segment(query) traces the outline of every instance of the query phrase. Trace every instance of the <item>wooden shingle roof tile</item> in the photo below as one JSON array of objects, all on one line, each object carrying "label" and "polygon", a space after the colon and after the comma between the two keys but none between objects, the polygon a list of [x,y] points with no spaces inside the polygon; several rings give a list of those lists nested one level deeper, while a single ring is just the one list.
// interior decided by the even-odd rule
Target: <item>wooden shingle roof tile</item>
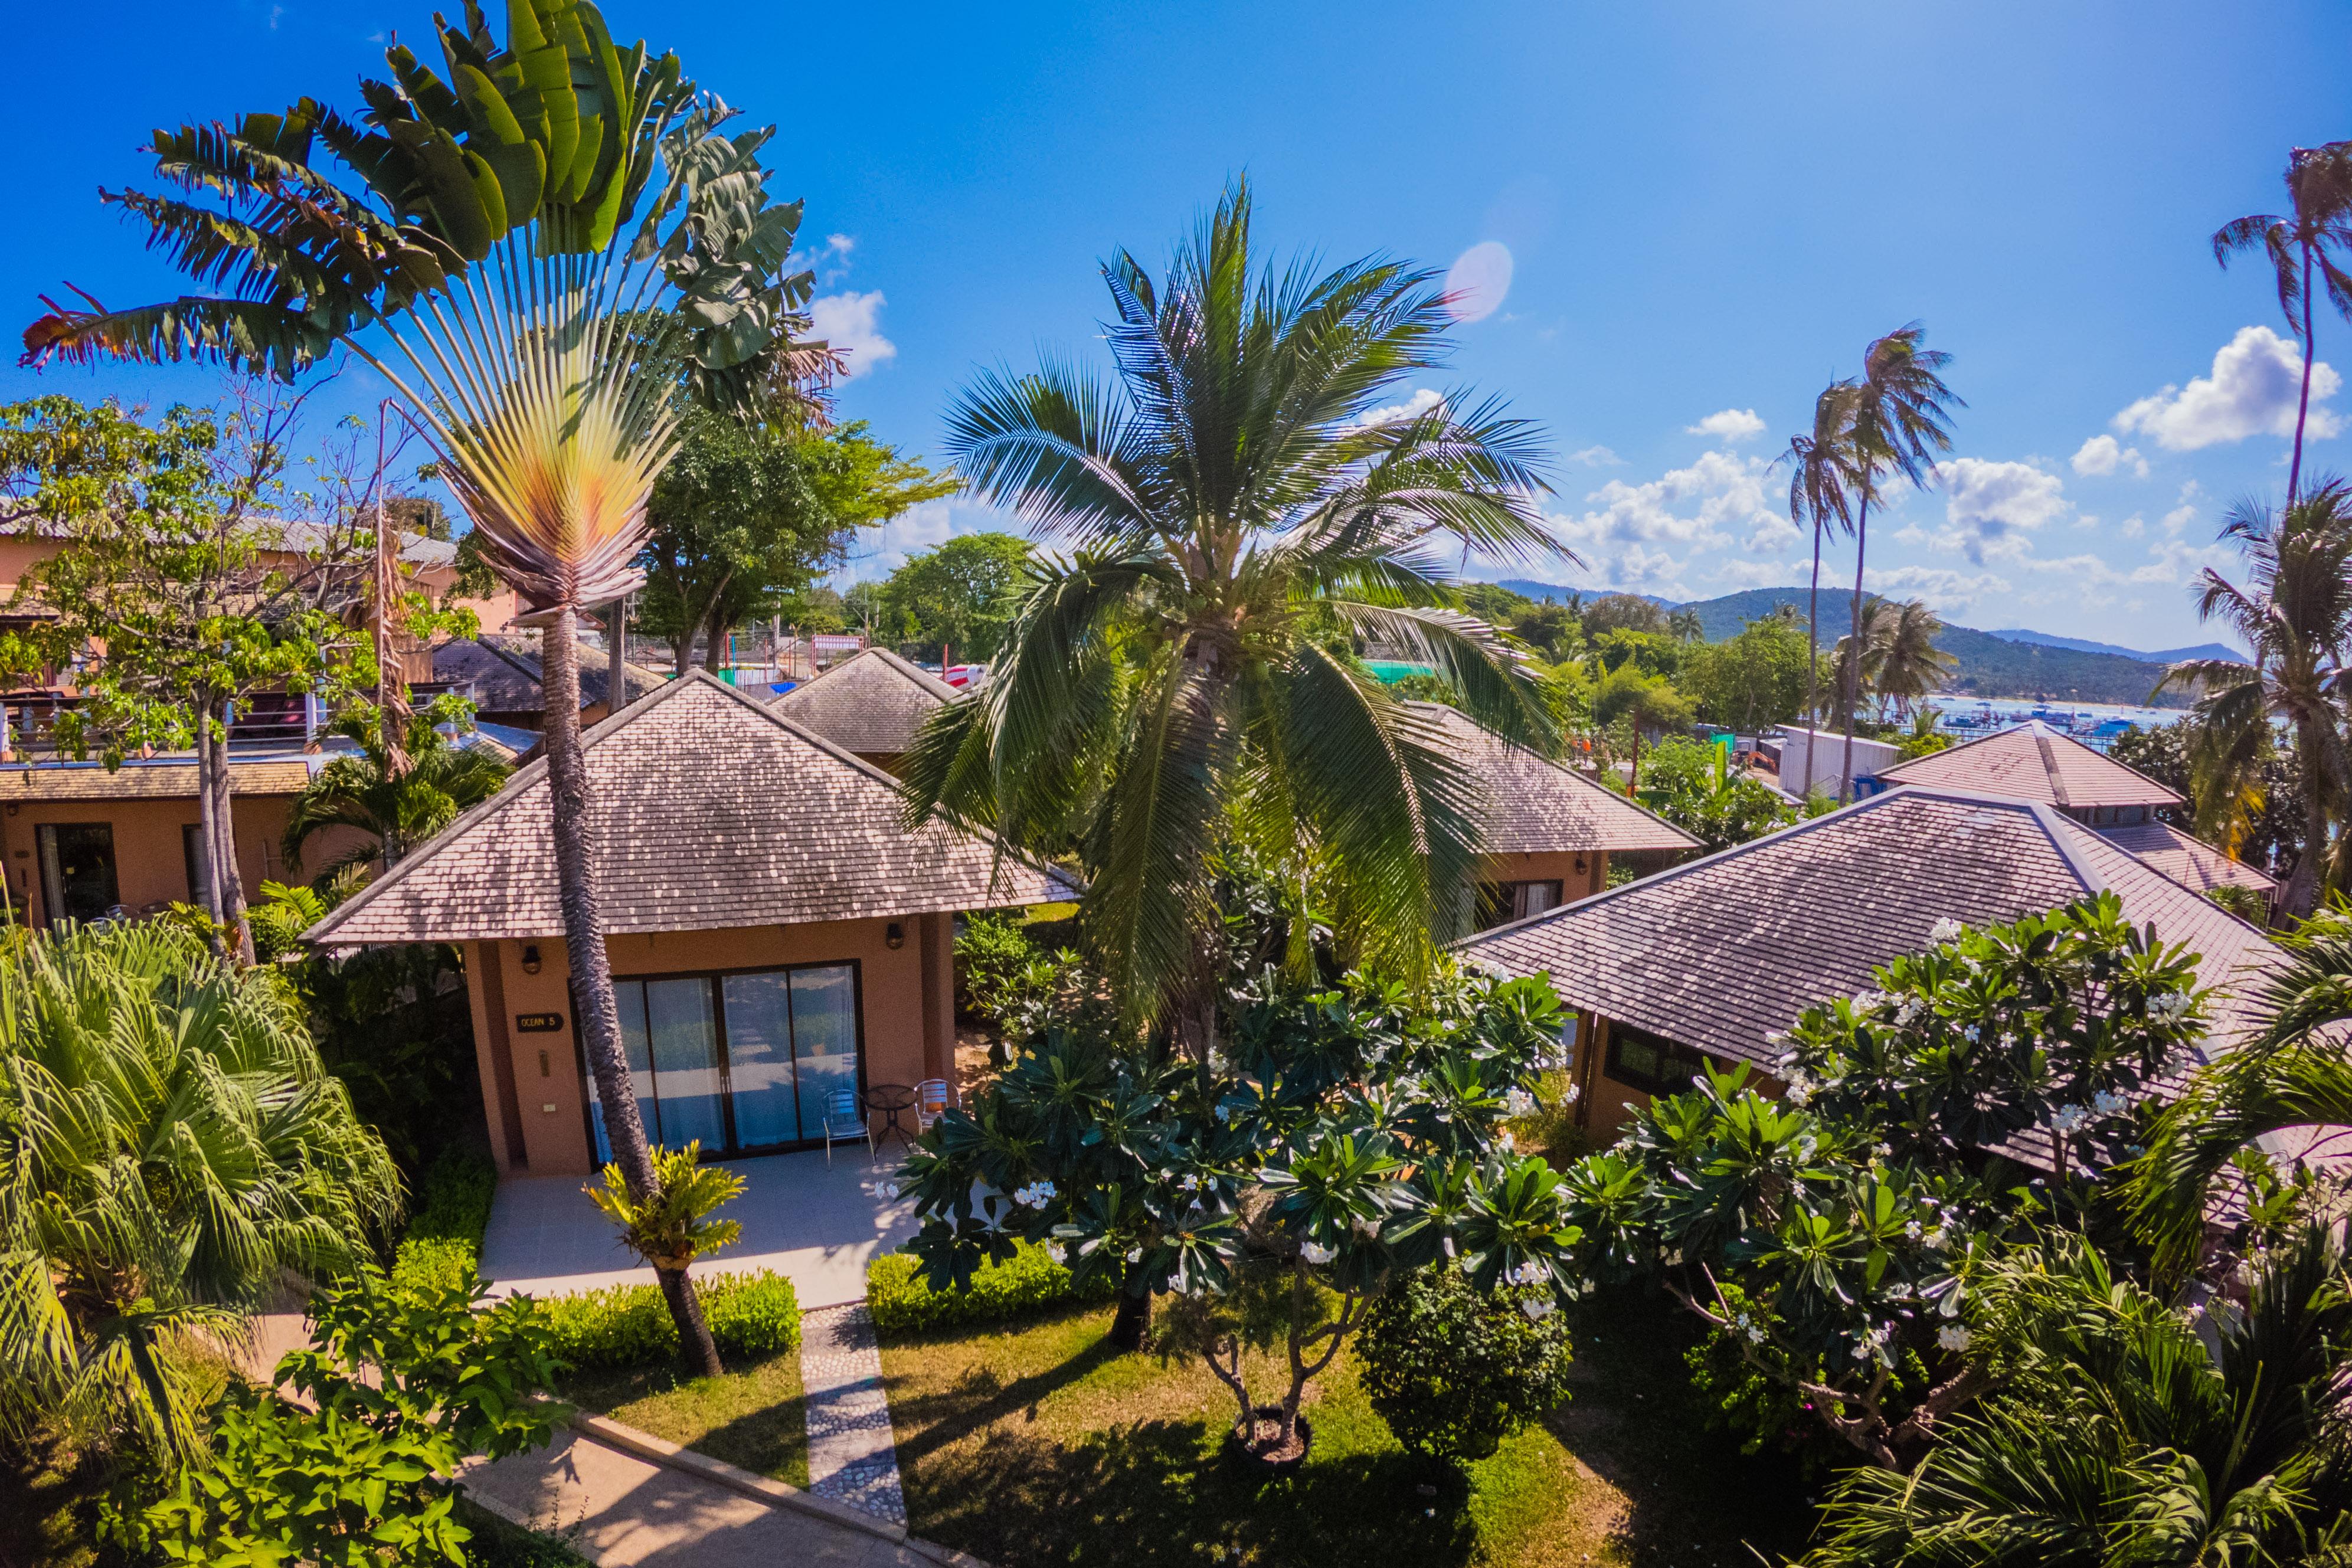
[{"label": "wooden shingle roof tile", "polygon": [[1878,776],[1889,786],[1914,784],[1970,789],[2047,803],[2072,810],[2119,806],[2179,807],[2188,802],[2168,787],[2035,719],[1977,740],[1890,766]]},{"label": "wooden shingle roof tile", "polygon": [[1414,702],[1408,706],[1444,730],[1449,753],[1480,778],[1487,797],[1483,847],[1490,853],[1685,851],[1702,848],[1701,841],[1646,809],[1564,766],[1504,739],[1449,706]]},{"label": "wooden shingle roof tile", "polygon": [[[1002,852],[991,840],[935,821],[911,832],[901,826],[897,785],[887,775],[699,670],[626,707],[583,736],[604,917],[611,934],[691,930],[876,917],[1049,902],[1076,897],[1078,890],[1063,875]],[[499,796],[473,810],[310,931],[307,939],[329,946],[551,936],[562,931],[544,758],[521,769]]]},{"label": "wooden shingle roof tile", "polygon": [[772,700],[772,708],[850,751],[866,757],[898,757],[911,749],[918,733],[930,714],[960,695],[956,688],[887,649],[869,647]]}]

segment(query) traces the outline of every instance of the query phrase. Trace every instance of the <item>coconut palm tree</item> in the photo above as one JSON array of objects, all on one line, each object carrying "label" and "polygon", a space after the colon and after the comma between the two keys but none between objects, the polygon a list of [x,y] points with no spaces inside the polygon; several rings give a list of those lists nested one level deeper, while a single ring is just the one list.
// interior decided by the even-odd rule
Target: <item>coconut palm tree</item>
[{"label": "coconut palm tree", "polygon": [[[1924,349],[1924,326],[1915,321],[1870,343],[1865,351],[1863,373],[1853,385],[1853,405],[1846,429],[1844,465],[1853,489],[1857,559],[1852,611],[1852,634],[1861,645],[1868,516],[1882,477],[1899,476],[1919,488],[1933,481],[1935,456],[1951,448],[1950,411],[1967,406],[1943,382],[1940,372],[1950,361],[1949,353]],[[1849,669],[1844,702],[1842,799],[1849,797],[1853,779],[1852,745],[1860,689],[1851,683],[1861,675],[1858,662]]]},{"label": "coconut palm tree", "polygon": [[983,374],[950,413],[950,450],[977,492],[1021,512],[1036,534],[1077,549],[1035,568],[988,685],[940,712],[911,756],[905,789],[910,821],[938,811],[991,825],[1012,846],[1076,844],[1091,875],[1083,928],[1130,1016],[1169,1019],[1185,1048],[1204,1061],[1214,1035],[1223,924],[1201,867],[1214,843],[1230,835],[1281,858],[1312,846],[1349,891],[1352,930],[1370,952],[1407,966],[1427,958],[1475,873],[1477,783],[1448,754],[1440,731],[1371,677],[1348,649],[1359,638],[1435,665],[1467,710],[1506,733],[1549,746],[1549,727],[1537,683],[1484,625],[1454,609],[1444,573],[1454,545],[1509,557],[1556,550],[1540,523],[1531,435],[1523,423],[1453,396],[1414,414],[1382,413],[1403,381],[1439,363],[1449,318],[1433,275],[1385,260],[1359,261],[1318,277],[1300,267],[1253,276],[1250,193],[1236,183],[1157,279],[1128,251],[1105,263],[1115,384],[1058,361],[1024,374]]},{"label": "coconut palm tree", "polygon": [[445,716],[430,710],[407,716],[403,744],[394,748],[388,733],[396,720],[383,710],[372,708],[344,716],[332,727],[335,732],[359,744],[360,753],[331,758],[293,799],[280,846],[289,870],[301,871],[304,849],[316,835],[337,826],[355,830],[367,839],[320,868],[313,881],[333,879],[347,869],[393,865],[410,849],[436,834],[465,810],[498,793],[511,770],[493,754],[453,743],[436,724]]},{"label": "coconut palm tree", "polygon": [[1848,670],[1855,649],[1852,639],[1841,639],[1832,654],[1842,690],[1871,693],[1878,699],[1882,714],[1891,702],[1898,714],[1907,714],[1911,703],[1934,692],[1958,662],[1935,646],[1933,638],[1943,630],[1942,622],[1920,601],[1872,600],[1864,618],[1859,669]]},{"label": "coconut palm tree", "polygon": [[2352,315],[2352,277],[2331,254],[2352,251],[2352,142],[2336,141],[2315,149],[2294,148],[2284,179],[2290,200],[2287,214],[2248,214],[2226,224],[2211,236],[2216,261],[2225,268],[2234,253],[2258,250],[2272,261],[2281,309],[2303,350],[2301,384],[2287,493],[2290,504],[2297,497],[2314,363],[2314,297],[2323,287],[2340,314]]},{"label": "coconut palm tree", "polygon": [[1869,1466],[1834,1482],[1822,1521],[1822,1542],[1803,1560],[1806,1568],[2205,1568],[2205,1564],[2341,1562],[2344,1510],[2352,1506],[2352,1452],[2345,1424],[2352,1405],[2343,1358],[2352,1329],[2352,1294],[2341,1289],[2346,1251],[2338,1228],[2310,1226],[2254,1263],[2245,1311],[2211,1312],[2200,1325],[2153,1294],[2115,1275],[2090,1244],[2076,1238],[1993,1265],[1990,1277],[1971,1283],[1976,1354],[2007,1369],[2006,1387],[1980,1406],[1943,1423],[1936,1444],[1910,1474]]},{"label": "coconut palm tree", "polygon": [[399,1179],[382,1141],[357,1119],[341,1082],[324,1071],[298,1013],[269,975],[215,959],[195,934],[162,922],[101,931],[64,926],[20,942],[0,963],[0,1430],[18,1430],[55,1416],[83,1430],[127,1422],[171,1449],[189,1443],[188,1389],[171,1351],[189,1330],[231,1330],[289,1270],[316,1280],[361,1263],[400,1208]]},{"label": "coconut palm tree", "polygon": [[[441,473],[468,514],[482,559],[537,608],[527,620],[543,627],[551,810],[576,1017],[617,1163],[641,1202],[655,1197],[658,1180],[630,1085],[604,941],[577,720],[580,618],[635,589],[650,488],[677,446],[679,381],[649,368],[680,366],[687,394],[711,406],[743,407],[830,364],[822,345],[795,344],[814,277],[783,272],[802,209],[771,204],[759,153],[773,130],[727,133],[734,111],[685,80],[677,56],[619,49],[585,0],[518,0],[502,45],[473,7],[465,31],[439,26],[455,80],[446,83],[399,45],[386,50],[394,81],[362,85],[370,110],[356,125],[307,98],[283,114],[251,114],[155,138],[159,174],[193,195],[111,194],[185,273],[229,291],[121,311],[57,306],[26,330],[27,358],[175,360],[189,353],[291,376],[339,344],[380,371],[436,449]],[[688,1276],[656,1267],[685,1343],[708,1372],[719,1366]]]},{"label": "coconut palm tree", "polygon": [[2236,542],[2251,568],[2249,582],[2242,588],[2208,567],[2195,591],[2200,619],[2221,622],[2253,652],[2253,664],[2195,659],[2168,666],[2158,686],[2198,686],[2205,692],[2193,712],[2200,767],[2217,776],[2243,776],[2269,739],[2269,726],[2283,718],[2293,735],[2305,793],[2305,845],[2280,900],[2286,913],[2305,916],[2316,906],[2330,853],[2329,832],[2352,772],[2347,767],[2341,716],[2346,656],[2352,632],[2352,489],[2330,477],[2280,512],[2254,500],[2239,501],[2225,517],[2221,538]]},{"label": "coconut palm tree", "polygon": [[[1812,544],[1811,584],[1806,615],[1809,635],[1807,674],[1806,723],[1818,727],[1819,589],[1824,533],[1853,532],[1852,490],[1856,477],[1846,467],[1855,393],[1853,382],[1842,379],[1833,382],[1817,397],[1811,431],[1794,436],[1779,460],[1791,466],[1788,513],[1799,528],[1811,527]],[[1814,747],[1808,745],[1799,796],[1810,799]]]}]

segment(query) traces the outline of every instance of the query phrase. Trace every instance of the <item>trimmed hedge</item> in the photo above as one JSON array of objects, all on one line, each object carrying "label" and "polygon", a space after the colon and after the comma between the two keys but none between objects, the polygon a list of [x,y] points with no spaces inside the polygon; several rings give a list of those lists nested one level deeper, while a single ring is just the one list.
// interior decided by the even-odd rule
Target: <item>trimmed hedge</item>
[{"label": "trimmed hedge", "polygon": [[436,1159],[421,1182],[420,1202],[395,1253],[391,1277],[395,1289],[433,1292],[459,1281],[467,1270],[477,1268],[497,1184],[496,1168],[483,1154],[469,1147],[453,1147]]},{"label": "trimmed hedge", "polygon": [[966,1291],[934,1291],[924,1280],[916,1259],[905,1253],[887,1253],[870,1261],[867,1271],[867,1307],[879,1333],[897,1337],[946,1328],[1011,1322],[1039,1315],[1068,1302],[1109,1301],[1117,1292],[1116,1283],[1106,1281],[1083,1293],[1075,1289],[1069,1270],[1045,1247],[1023,1241],[1012,1260],[981,1265]]},{"label": "trimmed hedge", "polygon": [[[658,1286],[639,1284],[540,1300],[539,1310],[551,1330],[557,1353],[578,1369],[618,1370],[676,1358],[679,1346],[677,1332]],[[696,1279],[704,1314],[721,1355],[732,1360],[758,1360],[797,1348],[801,1339],[801,1312],[791,1280],[769,1270],[751,1274],[723,1274]]]}]

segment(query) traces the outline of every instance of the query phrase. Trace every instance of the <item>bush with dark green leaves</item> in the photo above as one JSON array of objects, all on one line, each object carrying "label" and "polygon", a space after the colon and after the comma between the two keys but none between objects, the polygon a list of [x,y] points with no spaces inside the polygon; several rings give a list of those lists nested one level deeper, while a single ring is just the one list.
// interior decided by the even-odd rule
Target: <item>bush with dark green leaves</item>
[{"label": "bush with dark green leaves", "polygon": [[448,1148],[428,1169],[420,1186],[419,1200],[405,1234],[396,1250],[391,1276],[394,1290],[436,1291],[451,1286],[477,1268],[497,1184],[496,1169],[487,1155],[469,1145]]},{"label": "bush with dark green leaves", "polygon": [[[677,1357],[679,1342],[676,1324],[656,1285],[635,1284],[541,1300],[538,1307],[558,1354],[576,1369],[615,1370],[650,1364]],[[791,1280],[765,1270],[752,1273],[715,1275],[696,1281],[706,1320],[721,1355],[757,1361],[794,1349],[800,1342],[801,1312]]]},{"label": "bush with dark green leaves", "polygon": [[1426,1266],[1405,1275],[1371,1303],[1358,1343],[1359,1380],[1374,1408],[1407,1448],[1451,1463],[1488,1457],[1505,1438],[1566,1401],[1572,1349],[1566,1320],[1553,1309],[1551,1291],[1539,1288],[1476,1289],[1457,1266],[1447,1263]]},{"label": "bush with dark green leaves", "polygon": [[1024,1242],[1010,1259],[980,1264],[966,1289],[935,1290],[926,1280],[919,1262],[909,1254],[893,1253],[877,1257],[868,1265],[868,1310],[883,1336],[900,1337],[955,1327],[1013,1322],[1034,1317],[1071,1301],[1107,1301],[1116,1293],[1116,1282],[1105,1280],[1083,1293],[1076,1290],[1070,1272],[1049,1247]]}]

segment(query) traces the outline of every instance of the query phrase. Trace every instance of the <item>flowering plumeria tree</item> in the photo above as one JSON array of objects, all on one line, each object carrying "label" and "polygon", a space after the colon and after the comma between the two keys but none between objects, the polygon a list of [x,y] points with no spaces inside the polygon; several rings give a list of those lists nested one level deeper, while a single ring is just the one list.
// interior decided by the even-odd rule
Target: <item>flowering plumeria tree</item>
[{"label": "flowering plumeria tree", "polygon": [[[1332,989],[1285,982],[1271,967],[1231,993],[1225,1052],[1200,1065],[1178,1057],[1171,1042],[1072,1022],[1054,1022],[1028,1040],[1008,1071],[965,1113],[950,1111],[920,1140],[907,1174],[925,1224],[910,1245],[937,1289],[961,1286],[982,1260],[1008,1257],[1022,1239],[1059,1248],[1081,1283],[1116,1278],[1131,1322],[1155,1295],[1174,1297],[1162,1349],[1201,1355],[1236,1395],[1240,1439],[1265,1455],[1294,1453],[1303,1392],[1360,1323],[1366,1301],[1398,1270],[1433,1263],[1461,1268],[1479,1289],[1507,1289],[1531,1316],[1550,1312],[1573,1282],[1564,1260],[1578,1234],[1566,1222],[1559,1173],[1513,1149],[1505,1122],[1535,1109],[1528,1086],[1555,1051],[1564,1018],[1556,993],[1542,980],[1494,981],[1447,971],[1417,994],[1351,975]],[[1274,1404],[1256,1404],[1244,1377],[1243,1352],[1280,1350],[1287,1358],[1287,1386]]]},{"label": "flowering plumeria tree", "polygon": [[2187,1051],[2204,1027],[2191,956],[2130,925],[2113,894],[2106,894],[2000,928],[1939,925],[1931,947],[1877,971],[1875,988],[1808,1010],[1783,1040],[1784,1098],[1760,1093],[1745,1066],[1695,1081],[1693,1091],[1643,1106],[1617,1146],[1577,1163],[1565,1175],[1578,1270],[1591,1282],[1648,1278],[1720,1333],[1764,1378],[1797,1393],[1836,1436],[1890,1468],[1924,1446],[1939,1421],[1993,1385],[2002,1370],[1971,1352],[1961,1309],[1974,1272],[2039,1218],[2083,1212],[2116,1164],[2137,1153],[2147,1086]]}]

